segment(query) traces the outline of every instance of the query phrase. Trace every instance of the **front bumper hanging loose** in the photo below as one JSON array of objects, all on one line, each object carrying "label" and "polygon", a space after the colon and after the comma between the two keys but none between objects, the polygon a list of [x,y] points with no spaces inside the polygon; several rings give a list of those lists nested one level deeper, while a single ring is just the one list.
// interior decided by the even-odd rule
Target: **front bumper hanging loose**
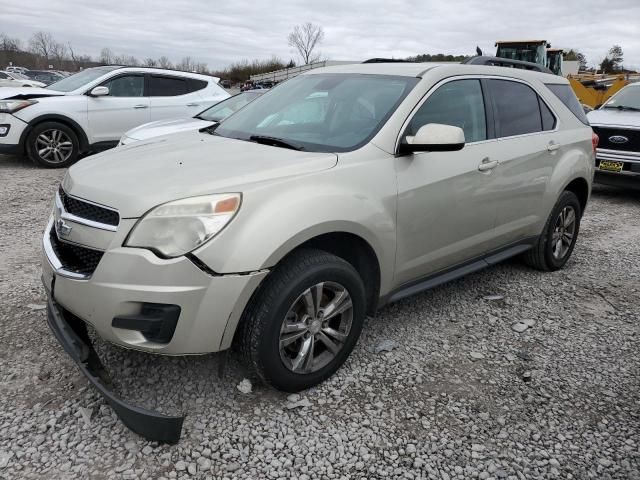
[{"label": "front bumper hanging loose", "polygon": [[105,381],[106,373],[104,367],[90,341],[85,323],[78,321],[69,321],[49,294],[47,310],[47,317],[48,323],[55,336],[65,350],[90,382],[100,393],[126,426],[133,431],[149,440],[167,443],[177,443],[180,438],[184,416],[169,416],[129,404],[116,396],[109,388]]}]

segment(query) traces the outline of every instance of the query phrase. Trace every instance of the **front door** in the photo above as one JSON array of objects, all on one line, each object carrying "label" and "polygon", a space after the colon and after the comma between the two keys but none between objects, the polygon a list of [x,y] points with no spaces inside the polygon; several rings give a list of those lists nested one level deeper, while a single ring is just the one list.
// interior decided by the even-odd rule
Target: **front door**
[{"label": "front door", "polygon": [[125,74],[106,81],[102,85],[109,88],[109,95],[98,97],[88,97],[88,117],[90,132],[90,143],[118,141],[124,132],[150,121],[149,104],[149,98],[145,96],[144,81],[144,74]]},{"label": "front door", "polygon": [[499,246],[495,234],[495,227],[499,186],[492,163],[497,141],[492,138],[492,128],[487,125],[484,99],[480,81],[476,79],[451,80],[436,89],[425,101],[411,120],[405,134],[412,135],[422,126],[429,123],[436,123],[457,126],[464,130],[466,145],[462,150],[455,152],[429,152],[410,154],[396,159],[398,190],[396,275],[395,282],[397,286],[454,266],[481,255]]}]

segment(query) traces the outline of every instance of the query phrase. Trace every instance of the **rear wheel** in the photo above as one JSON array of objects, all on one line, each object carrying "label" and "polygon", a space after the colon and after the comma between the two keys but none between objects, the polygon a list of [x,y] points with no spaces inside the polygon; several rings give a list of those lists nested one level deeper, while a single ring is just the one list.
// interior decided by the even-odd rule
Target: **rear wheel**
[{"label": "rear wheel", "polygon": [[79,151],[79,144],[78,137],[72,129],[62,123],[54,122],[45,122],[35,126],[27,138],[26,150],[29,157],[35,164],[48,168],[61,168],[66,167],[72,164],[78,159]]},{"label": "rear wheel", "polygon": [[535,247],[524,254],[524,259],[527,264],[542,271],[554,271],[563,267],[570,257],[577,240],[582,212],[580,203],[576,195],[569,191],[564,191],[556,203],[546,223],[545,228]]},{"label": "rear wheel", "polygon": [[314,386],[332,375],[345,361],[356,343],[361,331],[365,315],[365,289],[361,278],[351,264],[336,256],[322,251],[309,249],[296,252],[282,262],[272,273],[245,313],[241,338],[243,354],[248,364],[265,383],[283,391],[294,392]]}]

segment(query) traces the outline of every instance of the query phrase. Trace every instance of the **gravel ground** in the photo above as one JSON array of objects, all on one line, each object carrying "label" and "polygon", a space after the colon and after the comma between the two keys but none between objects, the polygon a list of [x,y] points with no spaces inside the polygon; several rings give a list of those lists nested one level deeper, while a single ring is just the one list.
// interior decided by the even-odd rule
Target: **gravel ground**
[{"label": "gravel ground", "polygon": [[36,169],[27,162],[5,157],[0,163],[0,301],[0,478],[94,479],[115,478],[287,478],[310,479],[342,478],[523,479],[551,478],[640,479],[639,321],[640,297],[640,194],[596,187],[572,260],[563,271],[550,274],[532,271],[514,260],[385,308],[373,319],[368,319],[362,338],[348,362],[331,380],[303,394],[287,396],[254,383],[251,393],[242,393],[238,387],[248,375],[233,353],[223,380],[216,377],[220,355],[191,358],[158,358],[98,343],[121,396],[166,412],[187,414],[181,442],[171,447],[146,441],[126,429],[79,372],[50,334],[45,319],[45,298],[39,279],[39,242],[55,189],[64,172]]}]

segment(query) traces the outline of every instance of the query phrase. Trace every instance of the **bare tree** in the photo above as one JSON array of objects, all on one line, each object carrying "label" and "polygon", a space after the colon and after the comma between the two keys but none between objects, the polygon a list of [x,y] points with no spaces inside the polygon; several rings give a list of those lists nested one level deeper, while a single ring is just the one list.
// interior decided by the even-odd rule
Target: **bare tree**
[{"label": "bare tree", "polygon": [[305,64],[315,63],[320,58],[320,54],[315,52],[316,47],[324,40],[324,32],[321,26],[308,22],[301,25],[296,25],[288,37],[288,44],[296,49]]},{"label": "bare tree", "polygon": [[157,65],[157,61],[154,59],[149,57],[144,60],[144,65],[148,67],[156,67]]},{"label": "bare tree", "polygon": [[78,70],[80,66],[80,60],[78,56],[76,55],[71,42],[69,40],[67,47],[68,52],[75,69]]},{"label": "bare tree", "polygon": [[172,64],[166,56],[161,56],[158,60],[158,65],[162,68],[166,69],[170,69],[172,68]]},{"label": "bare tree", "polygon": [[39,31],[32,35],[29,41],[29,47],[31,52],[35,54],[43,57],[47,64],[52,55],[57,43],[51,34],[47,32]]},{"label": "bare tree", "polygon": [[190,56],[185,56],[187,57],[183,57],[179,64],[176,65],[176,68],[180,70],[187,71],[191,71],[195,70],[196,65],[194,61]]},{"label": "bare tree", "polygon": [[54,61],[56,67],[60,69],[64,69],[64,63],[67,58],[67,48],[63,43],[54,42],[52,45],[51,56]]},{"label": "bare tree", "polygon": [[206,63],[205,63],[197,62],[199,63],[195,63],[192,70],[198,73],[208,73],[208,68]]},{"label": "bare tree", "polygon": [[12,38],[4,34],[0,34],[0,49],[7,52],[17,52],[21,50],[21,43],[20,39],[16,38]]},{"label": "bare tree", "polygon": [[141,64],[140,63],[136,57],[131,55],[129,55],[125,57],[124,56],[125,60],[124,64],[128,66],[138,66]]},{"label": "bare tree", "polygon": [[105,47],[101,51],[99,60],[100,62],[108,65],[113,63],[114,58],[112,57],[114,57],[113,53],[109,48]]}]

